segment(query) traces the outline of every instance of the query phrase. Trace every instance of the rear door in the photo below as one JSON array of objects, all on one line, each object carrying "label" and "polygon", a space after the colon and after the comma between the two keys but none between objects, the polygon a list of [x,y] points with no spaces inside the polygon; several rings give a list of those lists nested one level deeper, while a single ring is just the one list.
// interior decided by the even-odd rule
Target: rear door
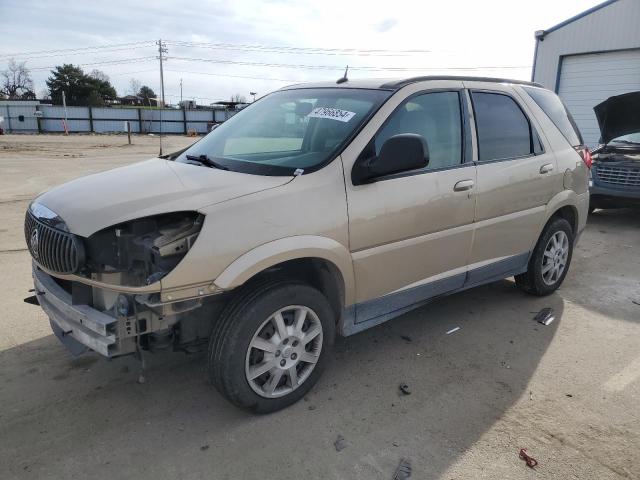
[{"label": "rear door", "polygon": [[554,155],[538,133],[539,128],[509,86],[476,82],[464,82],[469,89],[477,140],[477,180],[475,222],[476,226],[470,260],[468,283],[472,284],[490,277],[498,277],[526,264],[533,239],[545,214],[545,207],[558,187],[557,167]]}]

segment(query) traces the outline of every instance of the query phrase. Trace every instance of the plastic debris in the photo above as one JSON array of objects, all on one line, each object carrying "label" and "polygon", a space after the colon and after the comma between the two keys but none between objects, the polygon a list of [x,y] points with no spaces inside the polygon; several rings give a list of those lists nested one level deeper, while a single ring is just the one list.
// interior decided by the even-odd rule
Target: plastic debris
[{"label": "plastic debris", "polygon": [[552,323],[556,319],[553,315],[553,308],[547,307],[541,310],[534,316],[534,320],[543,325],[547,326]]},{"label": "plastic debris", "polygon": [[462,328],[458,326],[458,327],[453,328],[445,333],[448,335],[451,334],[461,329]]},{"label": "plastic debris", "polygon": [[39,302],[36,295],[32,295],[23,299],[24,302],[28,304],[35,305],[39,305]]},{"label": "plastic debris", "polygon": [[528,467],[532,469],[533,469],[538,465],[538,461],[534,458],[531,456],[527,454],[527,449],[525,448],[521,448],[519,454],[519,458],[520,458],[525,461]]},{"label": "plastic debris", "polygon": [[347,443],[345,438],[341,435],[338,435],[338,436],[335,442],[334,441],[334,446],[337,452],[339,452],[347,447]]},{"label": "plastic debris", "polygon": [[393,475],[392,480],[405,480],[411,477],[412,469],[410,459],[402,458],[398,466]]},{"label": "plastic debris", "polygon": [[400,392],[404,395],[410,395],[411,393],[411,392],[408,385],[405,383],[401,383],[399,386],[399,388]]}]

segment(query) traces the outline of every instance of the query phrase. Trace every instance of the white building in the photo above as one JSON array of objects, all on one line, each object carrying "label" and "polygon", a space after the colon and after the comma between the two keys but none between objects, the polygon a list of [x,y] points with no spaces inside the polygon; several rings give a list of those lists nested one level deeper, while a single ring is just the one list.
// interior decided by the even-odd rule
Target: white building
[{"label": "white building", "polygon": [[583,135],[586,144],[592,147],[599,142],[599,130],[593,110],[594,106],[612,96],[640,90],[640,0],[609,0],[546,30],[536,32],[536,44],[533,67],[532,80],[558,93],[571,112]]}]

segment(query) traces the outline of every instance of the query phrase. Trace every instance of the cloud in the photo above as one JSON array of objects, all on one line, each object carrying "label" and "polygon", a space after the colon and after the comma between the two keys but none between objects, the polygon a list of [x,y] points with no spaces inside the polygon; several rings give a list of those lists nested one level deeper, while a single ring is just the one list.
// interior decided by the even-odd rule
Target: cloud
[{"label": "cloud", "polygon": [[383,33],[388,31],[392,29],[399,22],[395,19],[393,18],[389,18],[382,21],[375,26],[376,31]]},{"label": "cloud", "polygon": [[[84,47],[146,41],[146,45],[116,50],[76,51],[72,54],[27,59],[27,66],[31,67],[37,93],[41,91],[50,72],[34,69],[68,63],[81,64],[87,72],[95,68],[105,71],[120,94],[125,94],[132,76],[159,92],[157,49],[153,42],[159,38],[168,41],[168,59],[165,65],[165,90],[170,102],[179,100],[179,84],[182,77],[184,98],[196,98],[201,104],[227,98],[236,93],[247,96],[250,90],[261,95],[290,83],[336,79],[343,73],[345,65],[350,65],[349,78],[408,76],[443,73],[454,73],[529,78],[533,52],[533,32],[559,22],[593,5],[595,0],[538,0],[537,7],[524,16],[513,10],[511,0],[442,2],[407,0],[401,6],[373,0],[347,2],[343,0],[272,0],[212,1],[110,0],[107,5],[101,2],[69,2],[61,0],[32,0],[25,6],[24,0],[2,0],[2,27],[0,31],[0,54]],[[226,48],[203,48],[180,46],[175,41],[296,47],[319,47],[327,50],[324,55]],[[335,54],[331,49],[429,50],[429,53],[402,55]],[[522,66],[518,69],[447,70],[452,68],[482,66]],[[413,69],[400,72],[357,70],[363,66],[384,68],[401,67]],[[185,58],[254,63],[249,65],[182,60]],[[136,59],[144,58],[132,63],[95,65],[89,63]],[[272,64],[307,65],[333,68],[280,67]],[[6,58],[0,58],[0,70],[5,68]]]}]

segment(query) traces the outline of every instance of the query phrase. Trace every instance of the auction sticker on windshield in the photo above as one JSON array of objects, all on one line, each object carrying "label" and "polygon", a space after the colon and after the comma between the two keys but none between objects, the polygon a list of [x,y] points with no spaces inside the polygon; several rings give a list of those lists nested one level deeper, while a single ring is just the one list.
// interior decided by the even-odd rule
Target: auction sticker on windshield
[{"label": "auction sticker on windshield", "polygon": [[347,122],[355,116],[355,112],[348,111],[334,108],[323,107],[319,107],[313,109],[308,115],[309,117],[318,118],[324,118],[331,119],[343,122]]}]

